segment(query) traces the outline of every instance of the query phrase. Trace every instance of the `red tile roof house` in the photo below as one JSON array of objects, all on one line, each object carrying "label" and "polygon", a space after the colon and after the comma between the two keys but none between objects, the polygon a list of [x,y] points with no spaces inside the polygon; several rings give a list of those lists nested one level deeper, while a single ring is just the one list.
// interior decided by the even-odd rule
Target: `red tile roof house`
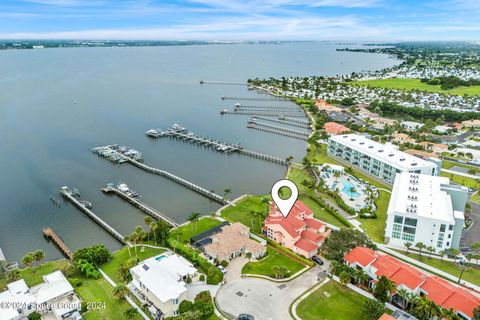
[{"label": "red tile roof house", "polygon": [[271,203],[270,212],[265,221],[263,231],[269,239],[283,246],[304,257],[309,258],[317,254],[319,248],[331,231],[326,229],[326,225],[317,219],[313,218],[313,211],[301,201],[297,200],[286,219],[285,219],[274,203]]},{"label": "red tile roof house", "polygon": [[[411,293],[422,296],[434,302],[443,308],[448,310],[452,308],[461,318],[471,320],[473,316],[473,309],[480,304],[480,298],[469,291],[453,284],[437,276],[430,276],[405,263],[400,261],[393,257],[385,254],[378,253],[368,248],[360,247],[356,247],[344,256],[344,261],[353,268],[363,269],[370,278],[370,286],[374,285],[378,278],[383,275],[393,281],[396,285],[398,290],[403,289]],[[405,306],[405,301],[396,292],[392,296],[391,301],[400,306]]]},{"label": "red tile roof house", "polygon": [[342,134],[343,133],[348,132],[351,130],[349,128],[341,124],[334,122],[328,122],[324,124],[324,129],[327,134],[334,135]]}]

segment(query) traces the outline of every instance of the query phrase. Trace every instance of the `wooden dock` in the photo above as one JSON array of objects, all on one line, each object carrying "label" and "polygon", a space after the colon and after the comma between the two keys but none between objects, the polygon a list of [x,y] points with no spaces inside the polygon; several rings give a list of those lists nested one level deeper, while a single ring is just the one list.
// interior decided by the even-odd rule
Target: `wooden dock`
[{"label": "wooden dock", "polygon": [[276,123],[285,125],[290,126],[292,126],[305,129],[310,129],[310,124],[301,123],[293,122],[287,120],[277,119],[267,117],[257,116],[252,116],[252,118],[250,119],[257,120],[261,120]]},{"label": "wooden dock", "polygon": [[223,85],[242,85],[246,86],[247,84],[248,83],[238,82],[220,81],[216,81],[200,80],[200,84],[206,84]]},{"label": "wooden dock", "polygon": [[301,108],[296,105],[249,105],[237,103],[234,107],[237,109],[256,109],[277,110],[286,110],[299,111],[297,110],[303,111]]},{"label": "wooden dock", "polygon": [[253,116],[254,115],[266,116],[285,117],[296,117],[305,118],[306,116],[304,112],[287,112],[263,110],[246,110],[230,111],[226,109],[224,109],[220,111],[221,116],[222,115],[249,115]]},{"label": "wooden dock", "polygon": [[[159,169],[152,167],[133,159],[123,155],[114,150],[110,150],[123,160],[119,163],[130,163],[138,168],[150,173],[156,174],[166,178],[179,184],[194,191],[195,192],[221,204],[227,204],[230,202],[222,196],[217,194],[212,191],[197,185],[191,182],[173,174],[164,170]],[[108,144],[107,146],[99,147],[97,148],[109,148]]]},{"label": "wooden dock", "polygon": [[164,214],[157,210],[151,207],[139,200],[123,192],[114,185],[110,184],[103,188],[102,187],[102,191],[107,194],[112,193],[116,195],[141,211],[147,214],[153,218],[157,220],[161,220],[173,227],[178,227],[179,224]]},{"label": "wooden dock", "polygon": [[53,242],[57,247],[68,259],[72,260],[73,258],[73,254],[72,252],[61,238],[49,227],[43,229],[43,233],[44,237],[53,241]]},{"label": "wooden dock", "polygon": [[308,132],[302,131],[284,127],[279,126],[266,123],[262,122],[252,119],[250,119],[248,123],[250,124],[254,124],[256,127],[261,126],[259,127],[264,127],[275,130],[294,134],[301,136],[303,136],[307,137],[311,134]]},{"label": "wooden dock", "polygon": [[226,96],[222,96],[221,99],[224,100],[235,100],[239,101],[243,100],[250,101],[267,101],[286,102],[290,102],[290,100],[278,97],[268,97],[270,98],[264,97],[238,97]]},{"label": "wooden dock", "polygon": [[285,136],[301,140],[308,141],[308,137],[282,131],[272,129],[254,125],[256,124],[248,124],[247,127],[249,128],[258,130],[279,135]]},{"label": "wooden dock", "polygon": [[75,206],[111,235],[119,242],[124,245],[126,244],[123,236],[106,222],[95,214],[95,213],[86,207],[80,200],[73,196],[70,188],[65,186],[60,189],[61,194]]}]

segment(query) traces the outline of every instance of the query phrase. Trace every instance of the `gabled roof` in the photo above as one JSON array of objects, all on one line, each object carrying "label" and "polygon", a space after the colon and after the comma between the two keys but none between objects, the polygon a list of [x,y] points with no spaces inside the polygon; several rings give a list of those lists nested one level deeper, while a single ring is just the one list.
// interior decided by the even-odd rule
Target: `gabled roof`
[{"label": "gabled roof", "polygon": [[321,234],[319,234],[309,230],[303,230],[301,234],[301,238],[312,242],[317,243],[325,237]]},{"label": "gabled roof", "polygon": [[357,263],[364,267],[375,261],[378,255],[376,252],[371,249],[364,247],[356,247],[344,256],[344,260],[351,264],[356,263]]},{"label": "gabled roof", "polygon": [[313,251],[314,251],[318,250],[318,246],[309,241],[306,240],[302,238],[295,243],[295,247],[299,248],[309,253]]}]

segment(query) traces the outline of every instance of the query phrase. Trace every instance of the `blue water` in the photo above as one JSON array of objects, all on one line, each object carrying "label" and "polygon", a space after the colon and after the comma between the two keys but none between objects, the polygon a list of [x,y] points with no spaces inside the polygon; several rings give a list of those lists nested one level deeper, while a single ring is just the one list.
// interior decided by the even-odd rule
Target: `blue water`
[{"label": "blue water", "polygon": [[342,182],[343,186],[342,192],[348,196],[348,197],[356,199],[357,198],[360,196],[360,193],[356,192],[352,193],[350,192],[350,188],[356,188],[356,186],[352,183],[349,181],[346,180]]},{"label": "blue water", "polygon": [[165,258],[165,255],[161,255],[159,256],[158,256],[154,259],[157,261],[159,261]]}]

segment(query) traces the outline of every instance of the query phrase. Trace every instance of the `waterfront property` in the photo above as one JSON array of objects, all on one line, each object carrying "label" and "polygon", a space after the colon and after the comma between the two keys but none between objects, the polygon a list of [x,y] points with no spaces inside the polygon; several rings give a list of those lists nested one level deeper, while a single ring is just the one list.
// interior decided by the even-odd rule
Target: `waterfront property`
[{"label": "waterfront property", "polygon": [[473,309],[480,304],[480,298],[469,291],[453,284],[437,276],[430,276],[403,262],[391,256],[385,254],[381,254],[365,247],[356,247],[344,256],[344,261],[350,266],[354,268],[363,270],[369,276],[368,287],[373,288],[379,277],[384,276],[393,281],[397,288],[396,292],[393,293],[390,299],[392,303],[400,307],[405,307],[407,303],[406,299],[400,296],[399,291],[403,289],[412,294],[424,297],[447,310],[453,309],[453,311],[463,319],[469,320],[473,318]]},{"label": "waterfront property", "polygon": [[24,319],[30,314],[36,311],[42,315],[42,319],[53,319],[58,320],[70,317],[78,320],[82,319],[79,313],[81,306],[80,301],[75,294],[72,286],[60,271],[56,271],[47,275],[43,276],[43,283],[29,288],[24,279],[13,282],[7,285],[6,291],[0,293],[0,303],[2,306],[0,309],[0,319],[5,320],[13,320]]},{"label": "waterfront property", "polygon": [[251,252],[253,258],[259,258],[265,255],[266,250],[265,245],[249,238],[250,230],[251,229],[238,222],[231,225],[226,225],[215,228],[220,230],[209,236],[203,238],[196,243],[201,244],[202,250],[206,256],[213,260],[222,261],[229,261],[234,258],[239,256],[243,253]]},{"label": "waterfront property", "polygon": [[179,314],[178,308],[180,303],[187,298],[187,293],[189,289],[189,283],[195,284],[199,281],[200,275],[197,270],[191,263],[181,256],[171,253],[163,253],[163,254],[147,259],[129,270],[132,277],[132,281],[129,285],[141,302],[149,305],[149,309],[155,312],[158,318],[175,316]]},{"label": "waterfront property", "polygon": [[464,224],[464,210],[468,195],[468,188],[457,185],[451,185],[449,179],[445,177],[437,177],[405,172],[397,175],[390,200],[385,233],[385,241],[392,245],[399,247],[404,247],[405,242],[416,243],[421,242],[427,246],[432,246],[438,251],[450,248],[458,248]]},{"label": "waterfront property", "polygon": [[437,163],[432,162],[435,160],[428,161],[418,158],[400,151],[393,145],[382,144],[357,134],[341,135],[331,136],[328,140],[328,154],[333,157],[348,163],[377,178],[389,184],[393,184],[396,174],[400,172],[408,172],[419,173],[429,175],[438,175],[440,171]]},{"label": "waterfront property", "polygon": [[325,224],[319,220],[314,218],[312,210],[305,205],[302,201],[297,200],[285,219],[275,203],[271,203],[269,214],[265,220],[263,232],[269,239],[289,249],[302,256],[309,258],[317,254],[319,248],[323,243],[326,237],[330,234],[330,230],[327,230]]},{"label": "waterfront property", "polygon": [[347,127],[341,124],[334,122],[328,122],[326,123],[325,123],[323,128],[327,134],[332,135],[336,135],[345,133],[351,130]]}]

